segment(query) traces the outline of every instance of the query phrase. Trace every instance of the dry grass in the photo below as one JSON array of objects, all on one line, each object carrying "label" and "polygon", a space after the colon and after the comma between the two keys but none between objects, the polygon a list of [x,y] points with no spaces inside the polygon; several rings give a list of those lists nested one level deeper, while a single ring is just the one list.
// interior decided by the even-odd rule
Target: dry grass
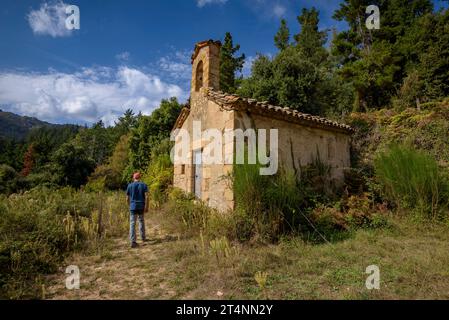
[{"label": "dry grass", "polygon": [[[242,245],[228,242],[223,239],[206,239],[202,237],[184,237],[176,233],[176,227],[167,216],[160,212],[147,217],[150,241],[133,250],[129,249],[127,239],[118,239],[112,242],[99,254],[89,256],[77,255],[66,261],[66,265],[72,264],[79,265],[81,272],[81,290],[68,291],[64,286],[65,280],[64,267],[59,274],[47,278],[45,286],[46,297],[53,299],[271,299],[449,299],[449,251],[447,245],[449,238],[449,227],[445,225],[416,224],[399,218],[394,219],[390,228],[374,230],[359,230],[346,240],[329,244],[310,244],[296,238],[285,239],[276,245]],[[369,290],[365,289],[366,267],[373,264],[378,265],[381,273],[381,290]],[[256,274],[267,276],[262,288],[255,279]]]}]

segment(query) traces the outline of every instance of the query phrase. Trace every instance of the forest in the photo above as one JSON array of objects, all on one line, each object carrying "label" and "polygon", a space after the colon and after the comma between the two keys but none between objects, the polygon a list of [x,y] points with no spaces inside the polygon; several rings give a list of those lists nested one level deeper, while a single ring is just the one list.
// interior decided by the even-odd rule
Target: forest
[{"label": "forest", "polygon": [[[319,10],[305,7],[298,13],[297,24],[289,26],[285,20],[279,21],[279,31],[272,36],[277,52],[272,56],[259,54],[253,63],[249,77],[240,75],[246,58],[230,33],[224,34],[220,56],[220,88],[224,91],[336,120],[351,125],[355,130],[351,150],[352,168],[345,173],[345,189],[333,190],[328,186],[327,168],[318,160],[304,170],[300,182],[286,172],[269,178],[257,176],[257,168],[245,165],[236,169],[232,179],[238,202],[231,219],[226,219],[172,187],[172,174],[170,133],[181,109],[189,102],[167,97],[151,115],[136,114],[130,108],[110,127],[99,121],[91,126],[65,125],[43,125],[30,129],[20,138],[4,135],[0,139],[0,298],[45,297],[45,275],[54,273],[65,258],[76,251],[100,250],[102,241],[114,236],[124,236],[127,231],[126,205],[123,192],[134,171],[140,171],[149,187],[151,208],[164,212],[171,224],[177,224],[182,232],[209,244],[214,256],[233,259],[233,244],[279,244],[287,237],[295,237],[307,243],[335,243],[350,238],[358,230],[390,230],[398,217],[407,217],[407,223],[429,223],[446,235],[449,218],[449,10],[435,11],[432,0],[344,0],[332,18],[348,23],[345,31],[319,29]],[[365,26],[366,6],[377,4],[381,13],[380,30],[368,30]],[[274,289],[266,289],[263,273],[259,273],[254,295],[237,293],[238,297],[260,298],[269,295],[285,298]],[[398,296],[416,297],[405,288]],[[446,254],[441,261],[449,261]]]}]

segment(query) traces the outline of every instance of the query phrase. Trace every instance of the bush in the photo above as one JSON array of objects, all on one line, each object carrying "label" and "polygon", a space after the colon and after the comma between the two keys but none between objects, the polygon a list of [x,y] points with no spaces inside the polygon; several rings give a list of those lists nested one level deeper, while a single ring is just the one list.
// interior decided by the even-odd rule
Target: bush
[{"label": "bush", "polygon": [[259,171],[259,165],[244,164],[235,166],[232,175],[232,183],[236,200],[236,221],[241,222],[235,226],[239,240],[247,240],[251,238],[257,238],[270,241],[277,241],[281,235],[292,233],[301,233],[308,232],[312,227],[307,216],[310,210],[320,203],[326,203],[333,197],[333,187],[329,178],[330,168],[322,162],[318,153],[313,162],[309,165],[301,168],[301,179],[298,179],[295,173],[281,169],[275,176],[260,176]]},{"label": "bush", "polygon": [[123,135],[118,142],[113,153],[109,158],[106,164],[98,166],[89,178],[85,187],[87,191],[96,192],[110,190],[119,190],[126,187],[126,183],[131,175],[131,172],[125,179],[123,174],[128,162],[129,146],[128,148],[129,139],[127,135]]},{"label": "bush", "polygon": [[168,196],[169,200],[168,211],[182,223],[185,232],[202,235],[214,239],[224,236],[228,239],[244,242],[249,241],[275,242],[285,235],[294,234],[313,241],[320,239],[333,240],[344,236],[341,232],[363,227],[380,227],[385,225],[385,218],[374,205],[374,201],[368,199],[367,195],[347,197],[334,208],[327,205],[336,199],[329,176],[329,167],[323,164],[318,157],[309,166],[301,168],[301,179],[297,179],[296,174],[281,169],[275,176],[261,176],[259,170],[261,166],[247,164],[235,165],[232,174],[228,177],[231,181],[234,191],[235,199],[235,210],[225,213],[221,213],[209,208],[203,203],[195,199],[194,195],[189,195],[178,189],[173,189]]},{"label": "bush", "polygon": [[292,230],[298,223],[298,209],[303,201],[302,194],[299,190],[296,178],[293,173],[282,172],[274,176],[263,176],[259,174],[260,165],[242,164],[234,166],[232,177],[232,183],[234,190],[236,205],[236,218],[238,222],[235,227],[238,233],[237,236],[239,240],[248,240],[255,237],[265,240],[276,241],[281,234]]},{"label": "bush", "polygon": [[447,209],[448,204],[449,188],[448,180],[434,158],[424,152],[405,145],[392,145],[386,151],[379,153],[375,160],[375,173],[377,180],[381,185],[386,197],[395,203],[398,207],[416,209],[424,213],[429,217],[434,218],[440,215],[443,209]]},{"label": "bush", "polygon": [[171,162],[170,156],[167,154],[162,154],[153,158],[143,176],[142,181],[146,183],[149,188],[149,192],[150,202],[153,207],[159,207],[163,203],[167,201],[167,191],[172,184],[173,172],[173,165]]},{"label": "bush", "polygon": [[173,217],[182,222],[183,232],[194,234],[208,230],[208,226],[209,218],[213,210],[200,201],[196,200],[193,194],[188,194],[177,188],[172,188],[168,196],[169,201],[168,204],[168,210]]},{"label": "bush", "polygon": [[312,239],[320,241],[324,239],[328,241],[332,241],[341,239],[347,236],[346,232],[362,228],[379,228],[387,225],[386,207],[382,206],[376,206],[374,202],[370,199],[370,195],[366,193],[359,196],[351,196],[338,202],[333,206],[328,206],[322,205],[312,210],[310,217],[316,229],[312,234]]},{"label": "bush", "polygon": [[402,111],[410,107],[418,107],[420,99],[423,95],[423,84],[419,77],[418,71],[414,70],[409,73],[406,78],[404,78],[402,85],[398,92],[397,97],[392,98],[392,103],[395,109]]},{"label": "bush", "polygon": [[125,234],[128,229],[128,216],[126,203],[122,195],[112,193],[107,195],[82,192],[78,192],[70,188],[58,189],[36,188],[20,195],[0,196],[0,298],[34,298],[39,297],[39,280],[41,275],[54,272],[66,255],[75,250],[100,248],[104,237]]},{"label": "bush", "polygon": [[18,189],[19,183],[19,176],[17,172],[11,167],[7,165],[1,163],[0,168],[0,193],[9,194],[14,192]]}]

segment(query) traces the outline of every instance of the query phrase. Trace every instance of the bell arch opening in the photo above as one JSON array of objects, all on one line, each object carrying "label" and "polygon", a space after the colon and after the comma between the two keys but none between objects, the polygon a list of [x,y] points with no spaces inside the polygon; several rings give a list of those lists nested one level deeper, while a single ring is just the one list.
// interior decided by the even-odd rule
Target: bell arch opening
[{"label": "bell arch opening", "polygon": [[195,82],[195,91],[199,92],[198,91],[203,87],[204,74],[203,76],[203,61],[200,61],[197,66],[195,74],[196,77]]}]

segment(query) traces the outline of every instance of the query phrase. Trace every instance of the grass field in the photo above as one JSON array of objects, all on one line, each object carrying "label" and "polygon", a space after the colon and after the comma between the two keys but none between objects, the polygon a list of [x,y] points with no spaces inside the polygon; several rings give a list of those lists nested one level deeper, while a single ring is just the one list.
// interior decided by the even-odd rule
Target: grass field
[{"label": "grass field", "polygon": [[[389,227],[375,230],[360,229],[342,241],[323,244],[311,244],[297,238],[285,238],[277,244],[234,244],[220,238],[212,242],[201,237],[184,236],[178,233],[176,227],[162,210],[147,216],[148,234],[150,241],[133,250],[129,249],[126,237],[118,238],[108,242],[102,250],[93,254],[77,254],[68,259],[57,274],[47,277],[42,290],[43,298],[50,299],[449,299],[449,226],[442,224],[430,224],[413,222],[399,217],[389,217]],[[79,290],[66,290],[64,267],[68,265],[78,265],[81,273],[81,285]],[[368,275],[365,271],[368,265],[377,265],[380,269],[380,290],[366,290],[365,282]]]}]

